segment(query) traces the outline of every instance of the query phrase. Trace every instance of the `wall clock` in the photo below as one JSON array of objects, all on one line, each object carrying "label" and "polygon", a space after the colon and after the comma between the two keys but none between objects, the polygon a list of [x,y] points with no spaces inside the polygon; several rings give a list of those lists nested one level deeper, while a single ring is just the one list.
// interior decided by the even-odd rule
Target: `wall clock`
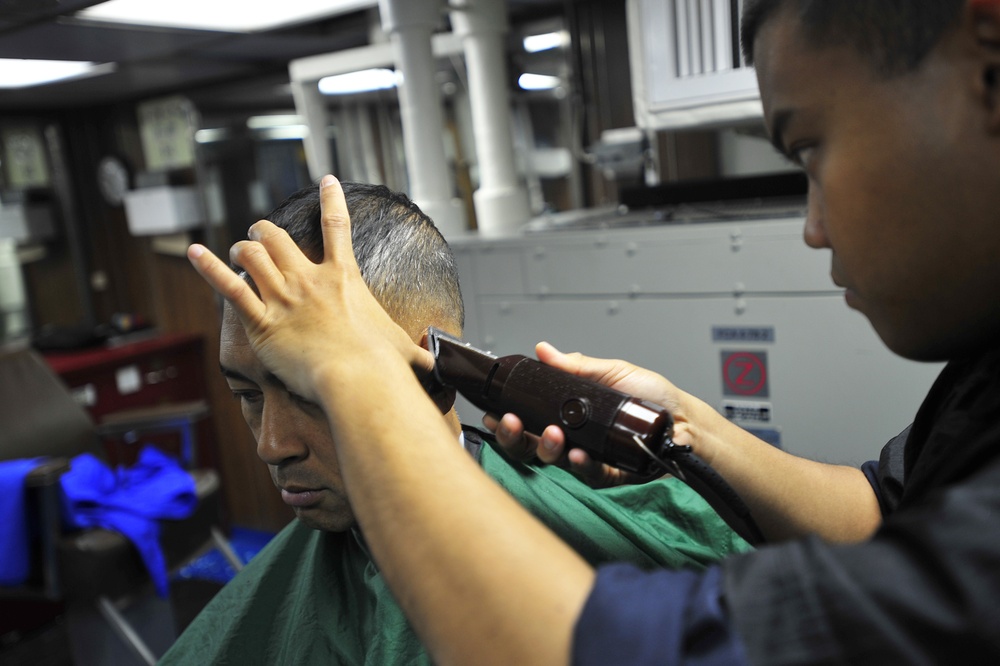
[{"label": "wall clock", "polygon": [[113,206],[121,206],[124,200],[125,193],[129,190],[130,175],[127,167],[120,158],[112,156],[102,158],[98,165],[97,177],[99,189],[106,202]]}]

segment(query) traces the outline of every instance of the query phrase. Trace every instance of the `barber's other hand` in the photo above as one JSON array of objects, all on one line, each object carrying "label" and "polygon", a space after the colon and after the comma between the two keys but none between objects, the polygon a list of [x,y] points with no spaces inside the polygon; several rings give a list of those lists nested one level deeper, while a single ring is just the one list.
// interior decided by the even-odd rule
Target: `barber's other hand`
[{"label": "barber's other hand", "polygon": [[[546,364],[637,397],[649,400],[666,408],[675,420],[675,441],[680,444],[688,443],[684,403],[687,394],[679,390],[661,375],[620,360],[599,359],[576,353],[564,354],[550,344],[542,342],[535,347],[538,359]],[[509,456],[521,460],[529,460],[536,457],[542,462],[568,468],[593,487],[600,488],[650,480],[592,459],[583,449],[567,448],[565,435],[557,425],[550,425],[539,435],[525,432],[521,420],[514,414],[506,414],[499,418],[493,414],[487,414],[483,420],[484,425],[496,434],[497,441]]]},{"label": "barber's other hand", "polygon": [[321,221],[325,252],[319,264],[305,256],[286,231],[263,219],[249,229],[249,240],[236,243],[229,252],[232,263],[245,269],[256,285],[259,295],[223,262],[201,245],[192,245],[188,252],[189,259],[205,280],[232,304],[259,359],[293,391],[306,399],[316,399],[316,385],[320,372],[335,365],[363,364],[375,354],[398,353],[420,374],[433,370],[432,354],[418,346],[388,315],[366,287],[353,254],[350,221],[341,185],[333,176],[325,176],[320,185]]}]

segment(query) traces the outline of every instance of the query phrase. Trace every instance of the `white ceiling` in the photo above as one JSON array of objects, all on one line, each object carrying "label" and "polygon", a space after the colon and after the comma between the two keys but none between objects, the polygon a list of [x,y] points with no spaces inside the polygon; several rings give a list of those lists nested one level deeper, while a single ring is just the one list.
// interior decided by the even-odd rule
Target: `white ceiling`
[{"label": "white ceiling", "polygon": [[[92,23],[73,16],[77,11],[101,4],[102,0],[4,0],[0,5],[0,58],[18,58],[112,62],[119,64],[111,74],[22,89],[0,91],[0,115],[96,106],[182,92],[190,95],[202,106],[254,105],[265,108],[290,104],[290,94],[282,84],[287,82],[287,63],[292,59],[366,45],[374,10],[361,10],[290,27],[250,34]],[[508,0],[512,18],[553,15],[569,0]],[[345,0],[358,6],[359,0]]]}]

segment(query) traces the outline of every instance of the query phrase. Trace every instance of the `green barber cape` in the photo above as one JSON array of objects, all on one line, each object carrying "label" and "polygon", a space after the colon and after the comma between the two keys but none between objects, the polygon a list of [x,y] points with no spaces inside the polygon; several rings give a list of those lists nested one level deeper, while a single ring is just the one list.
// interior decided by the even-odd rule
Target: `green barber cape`
[{"label": "green barber cape", "polygon": [[[340,534],[313,530],[295,520],[277,535],[203,610],[161,660],[160,664],[306,665],[363,664],[374,666],[432,663],[369,556],[361,534],[355,529]],[[678,480],[666,478],[638,486],[593,490],[562,469],[521,464],[506,459],[491,443],[477,448],[481,467],[523,505],[593,565],[624,560],[643,567],[700,568],[730,554],[750,550],[750,546],[734,533],[695,492]],[[467,443],[476,436],[467,429]]]}]

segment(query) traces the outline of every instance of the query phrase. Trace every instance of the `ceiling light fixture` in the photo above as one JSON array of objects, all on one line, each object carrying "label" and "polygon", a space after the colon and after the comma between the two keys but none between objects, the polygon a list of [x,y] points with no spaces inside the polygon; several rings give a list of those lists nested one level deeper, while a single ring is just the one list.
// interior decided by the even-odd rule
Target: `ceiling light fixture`
[{"label": "ceiling light fixture", "polygon": [[100,64],[92,62],[24,59],[10,59],[0,58],[0,88],[12,89],[23,88],[109,73],[116,69],[115,63]]},{"label": "ceiling light fixture", "polygon": [[563,48],[569,44],[569,34],[564,30],[528,36],[524,37],[522,41],[525,51],[529,53],[534,53],[559,48]]},{"label": "ceiling light fixture", "polygon": [[226,128],[206,128],[197,130],[194,135],[195,141],[200,144],[214,143],[224,141],[230,139],[230,131]]},{"label": "ceiling light fixture", "polygon": [[149,26],[234,32],[254,32],[275,29],[378,6],[377,0],[283,0],[279,2],[238,2],[231,0],[208,2],[201,0],[172,0],[168,2],[151,2],[147,0],[109,0],[76,13],[76,17],[89,20]]},{"label": "ceiling light fixture", "polygon": [[301,116],[294,114],[271,114],[267,115],[252,116],[247,119],[246,126],[250,129],[265,129],[304,125],[304,121]]},{"label": "ceiling light fixture", "polygon": [[390,89],[396,87],[401,75],[391,69],[368,69],[325,77],[319,80],[318,86],[321,93],[328,95],[338,95],[359,93]]},{"label": "ceiling light fixture", "polygon": [[518,82],[519,87],[524,90],[550,90],[558,88],[562,83],[560,78],[556,76],[545,75],[530,73],[525,73],[520,75]]},{"label": "ceiling light fixture", "polygon": [[255,130],[255,136],[265,140],[285,140],[304,139],[309,136],[309,128],[305,125],[298,125],[296,126],[274,127],[265,129]]}]

